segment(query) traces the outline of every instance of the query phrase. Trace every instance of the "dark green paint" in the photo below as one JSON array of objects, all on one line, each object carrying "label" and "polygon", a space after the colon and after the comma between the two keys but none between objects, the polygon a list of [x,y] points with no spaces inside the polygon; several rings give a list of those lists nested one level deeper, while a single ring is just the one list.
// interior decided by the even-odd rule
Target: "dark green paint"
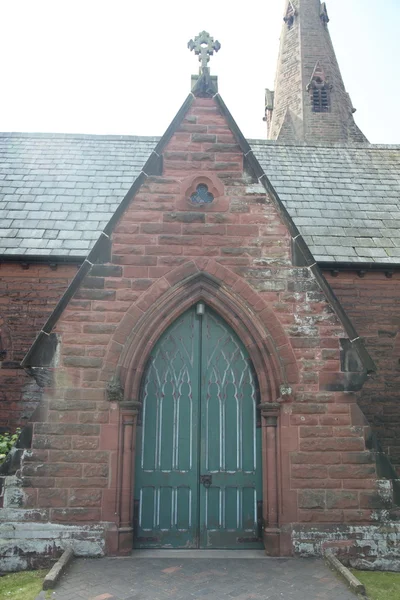
[{"label": "dark green paint", "polygon": [[[235,334],[224,321],[207,307],[203,316],[198,316],[194,307],[182,315],[163,335],[154,348],[144,378],[142,398],[143,410],[137,431],[135,547],[208,548],[262,548],[259,536],[259,523],[257,519],[262,488],[261,475],[261,445],[260,430],[256,426],[256,406],[258,401],[256,383],[247,352]],[[203,475],[208,480],[205,485],[199,482]]]}]

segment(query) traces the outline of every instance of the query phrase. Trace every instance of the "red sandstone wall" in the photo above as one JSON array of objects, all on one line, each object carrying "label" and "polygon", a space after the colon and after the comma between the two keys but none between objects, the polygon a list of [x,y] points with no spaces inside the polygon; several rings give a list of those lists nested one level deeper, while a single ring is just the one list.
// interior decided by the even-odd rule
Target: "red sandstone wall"
[{"label": "red sandstone wall", "polygon": [[369,272],[362,278],[355,272],[342,272],[335,278],[328,272],[326,276],[336,294],[351,318],[359,333],[366,341],[366,345],[377,366],[377,372],[365,384],[359,398],[359,404],[390,458],[400,474],[400,338],[400,273],[396,272],[389,278],[382,272]]},{"label": "red sandstone wall", "polygon": [[[117,467],[120,432],[120,410],[118,404],[106,401],[105,386],[115,374],[126,344],[151,307],[189,276],[201,272],[208,273],[234,294],[260,329],[269,333],[268,343],[285,370],[294,393],[282,404],[279,420],[280,522],[366,522],[378,500],[374,490],[376,474],[370,455],[365,449],[363,427],[352,427],[351,406],[356,400],[353,394],[326,391],[340,371],[339,340],[345,333],[306,268],[292,268],[288,233],[271,201],[257,189],[247,187],[242,178],[243,156],[212,99],[197,99],[165,151],[163,176],[148,178],[116,227],[112,236],[112,262],[104,267],[96,266],[63,314],[55,330],[62,336],[60,364],[55,373],[55,385],[45,393],[49,411],[45,422],[35,423],[32,455],[25,460],[22,471],[26,494],[26,506],[38,508],[40,518],[57,522],[95,522],[100,520],[121,523],[119,510],[120,490]],[[216,175],[224,185],[223,198],[208,209],[191,208],[182,192],[185,178],[199,173]],[[174,316],[165,312],[165,325]]]},{"label": "red sandstone wall", "polygon": [[0,427],[8,427],[12,429],[27,422],[36,407],[38,401],[37,388],[32,380],[19,366],[20,362],[76,272],[76,266],[71,265],[61,266],[52,269],[47,265],[28,265],[24,267],[15,263],[1,263],[0,268],[0,328],[3,347],[7,354],[0,359]]}]

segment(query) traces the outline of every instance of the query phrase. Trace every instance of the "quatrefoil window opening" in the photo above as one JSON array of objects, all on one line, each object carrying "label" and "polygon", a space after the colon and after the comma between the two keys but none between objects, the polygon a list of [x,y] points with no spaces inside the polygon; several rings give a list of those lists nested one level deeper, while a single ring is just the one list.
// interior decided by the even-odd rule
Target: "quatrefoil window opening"
[{"label": "quatrefoil window opening", "polygon": [[208,187],[205,183],[201,183],[197,186],[196,190],[190,197],[191,202],[195,204],[208,204],[213,202],[214,198],[213,194],[208,191]]}]

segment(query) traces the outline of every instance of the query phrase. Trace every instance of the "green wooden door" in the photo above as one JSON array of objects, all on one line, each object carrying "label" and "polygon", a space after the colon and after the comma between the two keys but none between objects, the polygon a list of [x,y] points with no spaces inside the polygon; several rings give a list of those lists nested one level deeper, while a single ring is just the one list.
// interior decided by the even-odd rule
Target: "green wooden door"
[{"label": "green wooden door", "polygon": [[201,316],[194,307],[182,315],[164,334],[154,347],[143,380],[142,398],[143,406],[137,429],[137,448],[135,498],[135,547],[208,548],[262,548],[260,536],[261,494],[261,432],[257,425],[257,386],[247,352],[235,334],[224,321],[207,307]]}]

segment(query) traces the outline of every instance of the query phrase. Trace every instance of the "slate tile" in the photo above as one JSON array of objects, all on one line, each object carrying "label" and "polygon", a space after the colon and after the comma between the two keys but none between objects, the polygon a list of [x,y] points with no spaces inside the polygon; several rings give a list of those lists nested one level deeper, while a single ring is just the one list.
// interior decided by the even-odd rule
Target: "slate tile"
[{"label": "slate tile", "polygon": [[40,238],[24,238],[23,243],[23,245],[26,249],[33,248],[45,247],[47,244],[47,240],[44,240]]},{"label": "slate tile", "polygon": [[104,227],[99,227],[99,229],[98,230],[86,231],[84,234],[84,238],[88,240],[97,240],[103,228]]},{"label": "slate tile", "polygon": [[2,193],[7,194],[12,194],[17,191],[17,186],[11,186],[8,182],[8,185],[3,187],[2,188]]},{"label": "slate tile", "polygon": [[55,239],[58,237],[59,231],[60,230],[55,229],[51,229],[49,230],[45,230],[43,237],[45,239]]},{"label": "slate tile", "polygon": [[5,254],[14,255],[22,255],[26,253],[26,248],[18,246],[19,247],[15,247],[8,245],[5,250],[4,252]]},{"label": "slate tile", "polygon": [[60,231],[58,237],[59,240],[79,240],[83,237],[83,232],[78,230],[69,230],[65,231]]},{"label": "slate tile", "polygon": [[49,252],[47,248],[36,248],[33,250],[34,249],[27,250],[26,254],[39,255],[44,256],[48,256]]},{"label": "slate tile", "polygon": [[88,249],[90,245],[90,241],[88,240],[63,240],[62,246],[63,248],[72,249],[81,249],[86,250]]},{"label": "slate tile", "polygon": [[49,218],[54,219],[67,219],[68,215],[68,212],[59,210],[61,211],[54,212],[56,211],[54,211],[50,213]]},{"label": "slate tile", "polygon": [[0,238],[0,244],[2,248],[12,247],[17,248],[15,247],[20,247],[23,242],[23,239],[19,237],[9,237],[7,238]]},{"label": "slate tile", "polygon": [[379,231],[382,236],[382,237],[386,237],[391,239],[400,237],[400,229],[395,228],[392,228],[388,229],[380,229]]},{"label": "slate tile", "polygon": [[333,255],[343,257],[349,257],[356,256],[356,252],[353,248],[338,246],[331,246],[327,245],[326,248],[327,253]]},{"label": "slate tile", "polygon": [[26,204],[24,200],[25,199],[19,200],[20,196],[16,195],[9,196],[8,194],[7,198],[11,198],[14,200],[10,201],[6,201],[6,208],[9,210],[25,210],[26,208]]},{"label": "slate tile", "polygon": [[392,247],[396,245],[392,240],[388,238],[377,237],[376,236],[373,240],[376,246],[379,247]]},{"label": "slate tile", "polygon": [[[383,220],[382,222],[386,227],[391,228],[400,228],[400,218],[398,219]],[[400,211],[399,213],[399,218],[400,216]]]},{"label": "slate tile", "polygon": [[46,248],[51,249],[56,248],[60,249],[64,246],[63,245],[64,240],[60,239],[49,239],[45,238],[47,239]]},{"label": "slate tile", "polygon": [[8,219],[25,219],[28,215],[28,211],[24,210],[8,210],[6,214],[4,214],[4,217]]},{"label": "slate tile", "polygon": [[387,248],[386,250],[386,254],[390,257],[400,257],[400,247],[395,247],[393,248]]},{"label": "slate tile", "polygon": [[80,190],[78,190],[74,188],[69,189],[65,188],[66,189],[58,190],[58,193],[62,192],[61,193],[62,195],[69,196],[69,201],[73,201],[71,199],[71,197],[75,197],[79,198],[80,196]]},{"label": "slate tile", "polygon": [[[77,223],[73,221],[68,221],[64,220],[66,221],[55,221],[54,226],[56,229],[63,230],[71,230],[71,231],[75,229],[77,225]],[[83,229],[85,227],[87,228],[87,224],[85,223],[81,223]]]},{"label": "slate tile", "polygon": [[37,219],[40,221],[49,219],[51,214],[50,211],[45,211],[36,210],[32,211],[29,211],[27,219]]},{"label": "slate tile", "polygon": [[[40,239],[42,238],[44,233],[44,229],[31,229],[27,228],[23,229],[20,228],[18,232],[17,237],[31,238],[34,239]],[[29,223],[29,221],[26,222]]]},{"label": "slate tile", "polygon": [[86,220],[88,217],[88,212],[82,211],[72,211],[68,213],[68,220],[73,221]]},{"label": "slate tile", "polygon": [[358,220],[354,219],[350,220],[350,224],[365,228],[374,229],[378,229],[383,226],[381,225],[384,223],[380,220],[366,219],[362,218]]},{"label": "slate tile", "polygon": [[355,245],[360,248],[370,247],[374,247],[378,245],[376,240],[380,241],[381,240],[377,238],[359,237],[355,239],[357,240]]},{"label": "slate tile", "polygon": [[[22,218],[23,219],[14,219],[11,221],[9,221],[13,228],[30,229],[36,228],[39,224],[39,220],[35,219],[30,219],[28,222],[27,220]],[[2,221],[2,225],[4,225],[4,221]]]},{"label": "slate tile", "polygon": [[388,256],[389,255],[396,255],[391,253],[391,251],[396,251],[396,248],[389,248],[387,252],[386,250],[382,248],[356,248],[356,253],[360,256],[362,256],[374,258],[384,258]]}]

